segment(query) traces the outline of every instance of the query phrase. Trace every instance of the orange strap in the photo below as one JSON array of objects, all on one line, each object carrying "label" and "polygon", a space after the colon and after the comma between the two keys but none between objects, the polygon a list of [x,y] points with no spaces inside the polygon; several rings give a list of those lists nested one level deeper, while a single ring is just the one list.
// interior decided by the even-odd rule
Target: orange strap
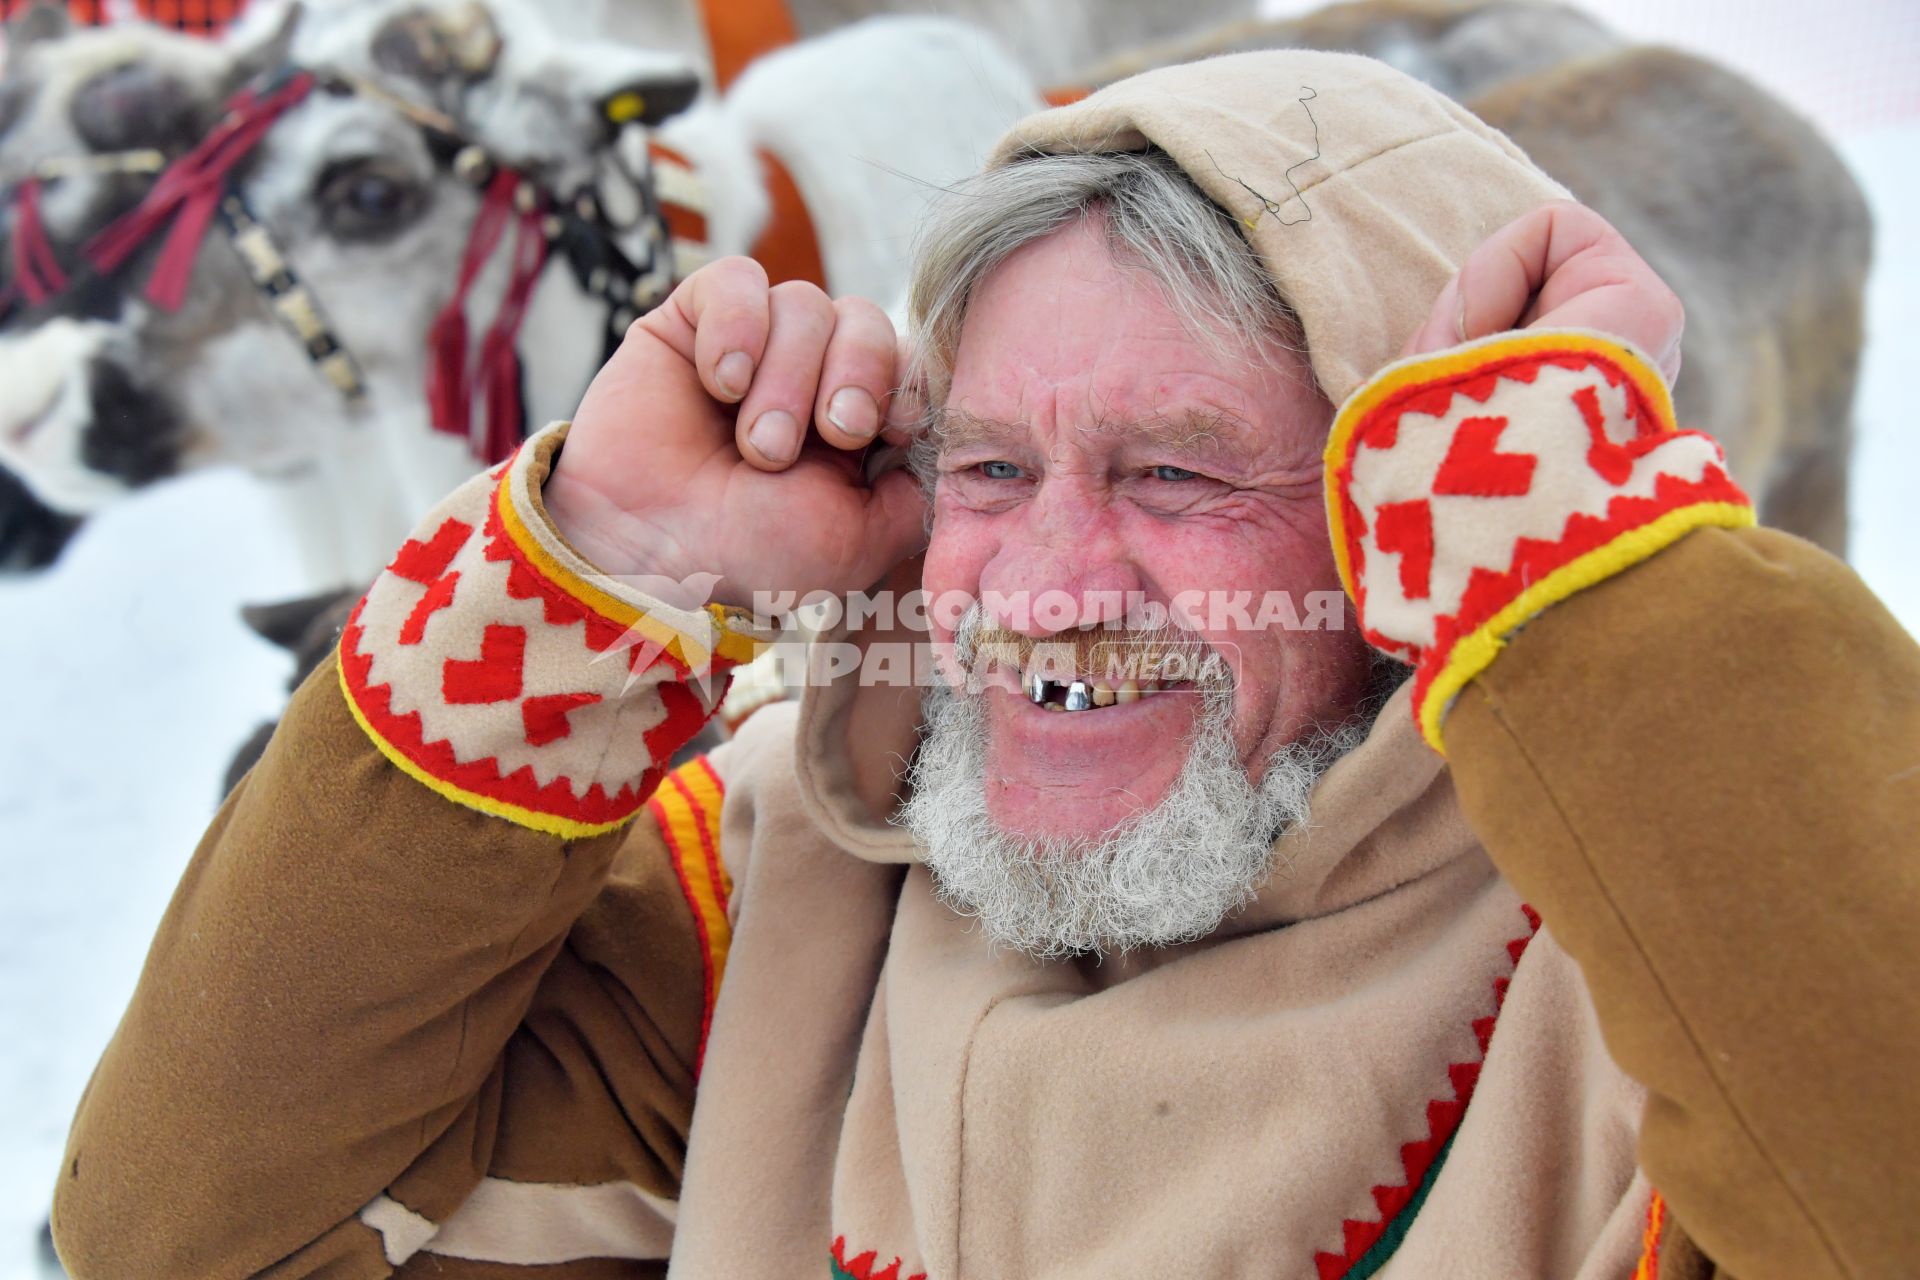
[{"label": "orange strap", "polygon": [[717,87],[724,92],[752,60],[797,41],[797,31],[785,0],[704,0],[701,6]]},{"label": "orange strap", "polygon": [[[800,190],[785,165],[770,151],[762,149],[758,154],[770,204],[769,221],[748,253],[765,267],[773,284],[796,279],[826,287],[826,274],[816,229]],[[724,89],[750,61],[795,40],[795,30],[784,0],[703,0],[702,12],[708,31],[717,82]],[[703,245],[708,237],[705,210],[686,207],[669,198],[662,201],[672,238],[683,243]],[[692,171],[689,158],[655,141],[650,144],[654,157]]]},{"label": "orange strap", "polygon": [[759,154],[772,210],[766,226],[749,253],[764,266],[772,283],[794,280],[807,281],[826,288],[826,274],[815,228],[801,193],[787,169],[773,153],[763,149]]},{"label": "orange strap", "polygon": [[1656,1191],[1651,1196],[1646,1223],[1643,1233],[1643,1251],[1631,1280],[1659,1280],[1661,1249],[1667,1221],[1667,1209],[1663,1197]]},{"label": "orange strap", "polygon": [[672,866],[689,907],[702,952],[703,984],[703,1017],[695,1061],[696,1079],[702,1064],[715,1003],[723,978],[732,933],[728,905],[734,887],[720,851],[720,818],[724,801],[724,785],[704,754],[668,773],[647,803],[665,839]]}]

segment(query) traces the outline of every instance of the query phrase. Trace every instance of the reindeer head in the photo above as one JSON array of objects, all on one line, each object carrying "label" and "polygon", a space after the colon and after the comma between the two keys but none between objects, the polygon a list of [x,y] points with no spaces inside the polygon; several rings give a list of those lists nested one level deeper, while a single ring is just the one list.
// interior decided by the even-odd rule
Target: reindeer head
[{"label": "reindeer head", "polygon": [[[69,278],[55,297],[16,303],[0,323],[0,461],[41,505],[72,521],[155,479],[214,464],[239,464],[266,475],[298,473],[346,450],[380,451],[371,424],[424,426],[429,330],[454,293],[482,197],[472,162],[522,175],[547,200],[603,190],[618,175],[632,175],[636,132],[690,105],[699,87],[694,67],[681,57],[558,38],[528,0],[338,0],[309,14],[291,9],[279,29],[218,46],[138,24],[64,33],[39,10],[10,42],[13,57],[0,88],[0,183],[36,176],[38,238]],[[286,67],[312,72],[315,87],[277,117],[228,177],[218,220],[200,245],[178,306],[157,305],[145,292],[170,226],[111,270],[88,270],[83,248],[151,192],[159,167],[193,151],[221,122],[229,95]],[[535,418],[568,412],[602,354],[610,300],[587,294],[557,254],[538,277],[521,346],[528,409]],[[25,226],[17,194],[0,243],[0,283],[17,286]],[[472,281],[473,312],[490,315],[510,275],[499,262]],[[293,310],[263,287],[275,264],[306,287]],[[430,486],[445,488],[467,445],[449,435]],[[339,352],[330,362],[303,342],[317,323]],[[47,526],[0,513],[0,529]],[[234,217],[260,232],[236,235]],[[19,506],[0,485],[0,507]]]}]

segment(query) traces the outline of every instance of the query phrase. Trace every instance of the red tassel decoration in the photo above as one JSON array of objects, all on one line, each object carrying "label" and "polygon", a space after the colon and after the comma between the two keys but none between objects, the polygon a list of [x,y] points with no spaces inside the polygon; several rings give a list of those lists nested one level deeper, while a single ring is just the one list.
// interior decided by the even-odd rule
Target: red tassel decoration
[{"label": "red tassel decoration", "polygon": [[104,228],[86,247],[86,257],[103,273],[114,271],[166,226],[166,237],[145,292],[150,301],[168,311],[177,310],[184,301],[201,244],[217,210],[231,170],[255,149],[278,118],[310,94],[316,77],[300,71],[263,99],[247,88],[229,100],[227,116],[201,143],[168,166],[140,204]]},{"label": "red tassel decoration", "polygon": [[513,197],[521,178],[505,168],[495,175],[483,196],[481,208],[470,231],[454,293],[431,326],[428,338],[427,395],[432,429],[445,433],[470,437],[472,392],[467,363],[469,331],[465,310],[468,296],[478,275],[492,257],[511,218]]},{"label": "red tassel decoration", "polygon": [[46,232],[40,209],[41,179],[30,176],[18,185],[15,195],[15,218],[12,240],[13,287],[32,305],[41,305],[65,290],[69,282],[58,261]]},{"label": "red tassel decoration", "polygon": [[427,362],[426,393],[432,430],[466,436],[470,414],[465,373],[468,339],[463,294],[457,294],[431,324],[427,340]]},{"label": "red tassel decoration", "polygon": [[548,245],[540,226],[542,212],[537,208],[520,214],[513,250],[512,273],[499,310],[482,343],[478,373],[483,388],[485,419],[481,460],[490,465],[508,458],[520,443],[524,424],[517,340],[530,299],[546,261]]}]

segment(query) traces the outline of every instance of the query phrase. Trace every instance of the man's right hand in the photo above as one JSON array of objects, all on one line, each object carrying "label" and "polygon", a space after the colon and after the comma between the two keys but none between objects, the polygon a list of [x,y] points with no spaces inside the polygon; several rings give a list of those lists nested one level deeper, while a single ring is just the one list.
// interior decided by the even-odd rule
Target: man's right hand
[{"label": "man's right hand", "polygon": [[848,591],[866,587],[925,543],[925,506],[918,484],[906,470],[889,470],[868,487],[861,454],[879,438],[902,444],[905,407],[891,403],[899,378],[899,345],[891,322],[878,306],[858,298],[832,299],[813,285],[791,282],[770,288],[760,264],[745,257],[715,261],[683,281],[663,304],[636,322],[586,392],[542,498],[563,537],[600,569],[615,575],[658,575],[678,581],[703,572],[722,575],[712,598],[718,603],[748,606],[756,592]]}]

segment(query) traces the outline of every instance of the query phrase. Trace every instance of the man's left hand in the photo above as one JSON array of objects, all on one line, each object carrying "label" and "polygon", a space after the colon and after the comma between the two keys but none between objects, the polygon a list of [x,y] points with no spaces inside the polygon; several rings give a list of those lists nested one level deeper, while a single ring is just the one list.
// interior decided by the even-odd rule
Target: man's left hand
[{"label": "man's left hand", "polygon": [[1430,353],[1500,331],[1528,328],[1583,328],[1627,340],[1649,356],[1670,385],[1680,370],[1684,309],[1678,297],[1605,219],[1585,206],[1564,200],[1541,206],[1500,229],[1483,242],[1439,295],[1428,318],[1403,347],[1402,356]]}]

